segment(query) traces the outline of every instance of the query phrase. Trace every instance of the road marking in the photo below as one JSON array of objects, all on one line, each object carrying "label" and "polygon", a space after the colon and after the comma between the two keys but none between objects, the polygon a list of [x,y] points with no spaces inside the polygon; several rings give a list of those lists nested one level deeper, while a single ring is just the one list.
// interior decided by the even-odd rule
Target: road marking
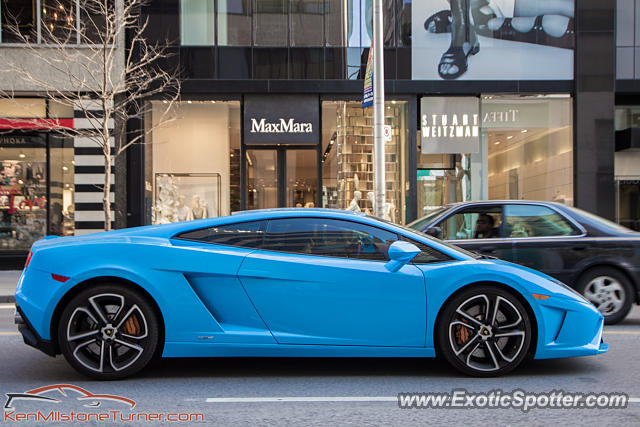
[{"label": "road marking", "polygon": [[[206,403],[265,403],[288,402],[318,402],[322,403],[329,402],[398,402],[398,396],[328,396],[320,397],[310,396],[308,397],[225,397],[207,398]],[[640,403],[640,398],[634,397],[630,397],[627,403]]]},{"label": "road marking", "polygon": [[284,402],[397,402],[397,396],[334,396],[316,397],[313,396],[309,397],[229,397],[207,398],[206,403],[261,403]]},{"label": "road marking", "polygon": [[633,335],[640,335],[640,331],[623,331],[617,330],[615,331],[604,331],[604,335],[610,334],[614,334]]},{"label": "road marking", "polygon": [[15,304],[0,304],[0,309],[15,309]]},{"label": "road marking", "polygon": [[20,333],[18,332],[0,332],[0,336],[7,336],[20,335]]}]

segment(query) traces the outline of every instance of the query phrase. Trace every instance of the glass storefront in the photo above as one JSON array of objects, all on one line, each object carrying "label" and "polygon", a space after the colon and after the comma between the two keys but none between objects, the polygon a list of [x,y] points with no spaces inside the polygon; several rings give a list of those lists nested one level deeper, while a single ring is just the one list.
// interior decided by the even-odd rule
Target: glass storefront
[{"label": "glass storefront", "polygon": [[[323,101],[322,106],[322,121],[323,125],[322,140],[322,207],[340,209],[346,209],[359,212],[372,213],[374,196],[373,177],[373,108],[362,109],[360,101]],[[408,101],[392,101],[385,102],[385,124],[391,127],[391,138],[385,142],[385,158],[386,204],[385,211],[379,216],[395,222],[402,223],[407,222],[406,195],[408,189],[407,176],[407,149],[409,145],[409,134]]]},{"label": "glass storefront", "polygon": [[[38,120],[46,118],[56,119],[73,117],[73,110],[64,105],[39,98],[17,98],[0,100],[0,114],[4,128],[0,130],[0,254],[17,254],[28,252],[33,243],[48,234],[65,236],[74,234],[74,157],[73,140],[62,136],[57,133],[38,130]],[[37,128],[33,130],[19,130],[20,127]]]},{"label": "glass storefront", "polygon": [[573,162],[572,99],[567,95],[536,96],[484,96],[481,103],[483,156],[487,155],[487,199],[519,199],[553,201],[573,206]]},{"label": "glass storefront", "polygon": [[[553,201],[573,205],[573,164],[572,99],[567,95],[508,96],[486,95],[480,98],[480,114],[479,151],[475,153],[462,153],[439,154],[425,153],[421,146],[420,130],[418,131],[417,192],[418,216],[422,216],[448,203],[474,200],[499,199],[519,199]],[[448,115],[444,110],[441,115]]]},{"label": "glass storefront", "polygon": [[[640,152],[635,148],[630,149],[625,147],[615,153],[615,175],[617,195],[616,221],[622,225],[640,232]],[[628,142],[635,147],[637,143],[630,140],[637,138],[634,134],[633,128],[640,128],[640,106],[617,106],[615,114],[616,146],[620,136],[623,142]]]},{"label": "glass storefront", "polygon": [[[149,225],[225,215],[240,209],[240,101],[186,101],[175,104],[165,116],[166,106],[160,101],[152,101],[152,108],[146,120],[147,133],[145,179],[146,221]],[[172,119],[158,127],[159,121],[163,116]]]}]

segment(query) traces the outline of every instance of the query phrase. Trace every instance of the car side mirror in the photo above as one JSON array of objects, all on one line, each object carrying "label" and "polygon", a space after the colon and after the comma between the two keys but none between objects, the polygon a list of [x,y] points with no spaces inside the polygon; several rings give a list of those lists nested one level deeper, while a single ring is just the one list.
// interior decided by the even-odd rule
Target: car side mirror
[{"label": "car side mirror", "polygon": [[435,227],[430,227],[426,230],[426,234],[436,238],[440,238],[442,231],[440,227],[433,226]]},{"label": "car side mirror", "polygon": [[403,241],[396,241],[390,245],[388,251],[389,261],[384,265],[390,272],[396,272],[418,255],[421,251],[417,246],[409,242]]}]

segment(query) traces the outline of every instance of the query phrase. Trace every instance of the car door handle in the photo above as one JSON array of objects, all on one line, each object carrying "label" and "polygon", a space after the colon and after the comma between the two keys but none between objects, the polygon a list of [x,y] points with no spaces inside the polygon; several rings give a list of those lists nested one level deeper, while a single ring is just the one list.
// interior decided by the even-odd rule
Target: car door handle
[{"label": "car door handle", "polygon": [[585,245],[575,245],[577,246],[573,246],[572,249],[576,251],[581,251],[586,249],[588,247]]},{"label": "car door handle", "polygon": [[481,252],[489,253],[490,252],[495,252],[497,248],[496,246],[482,246],[477,249]]}]

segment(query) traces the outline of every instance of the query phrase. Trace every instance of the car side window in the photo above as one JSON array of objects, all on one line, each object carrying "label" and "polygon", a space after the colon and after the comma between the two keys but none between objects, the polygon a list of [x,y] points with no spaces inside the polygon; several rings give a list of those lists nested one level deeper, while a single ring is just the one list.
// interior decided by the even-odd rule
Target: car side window
[{"label": "car side window", "polygon": [[261,248],[263,239],[265,227],[265,221],[253,221],[247,222],[228,224],[205,228],[182,233],[173,238],[178,239],[215,244],[251,248]]},{"label": "car side window", "polygon": [[568,236],[581,234],[580,230],[572,224],[556,211],[545,206],[520,204],[514,205],[505,206],[506,227],[507,237],[519,238],[528,237]]},{"label": "car side window", "polygon": [[388,248],[390,244],[397,240],[397,234],[371,226],[354,222],[320,218],[289,218],[269,221],[265,237],[263,249],[286,252],[322,256],[327,256],[380,261],[388,260]]},{"label": "car side window", "polygon": [[409,238],[405,236],[401,236],[401,240],[409,242],[417,246],[422,252],[412,259],[413,264],[425,264],[448,261],[454,260],[454,258],[435,249],[425,244]]},{"label": "car side window", "polygon": [[475,206],[459,211],[448,217],[438,224],[442,231],[441,236],[442,240],[459,240],[478,239],[499,238],[504,236],[502,230],[502,206]]}]

